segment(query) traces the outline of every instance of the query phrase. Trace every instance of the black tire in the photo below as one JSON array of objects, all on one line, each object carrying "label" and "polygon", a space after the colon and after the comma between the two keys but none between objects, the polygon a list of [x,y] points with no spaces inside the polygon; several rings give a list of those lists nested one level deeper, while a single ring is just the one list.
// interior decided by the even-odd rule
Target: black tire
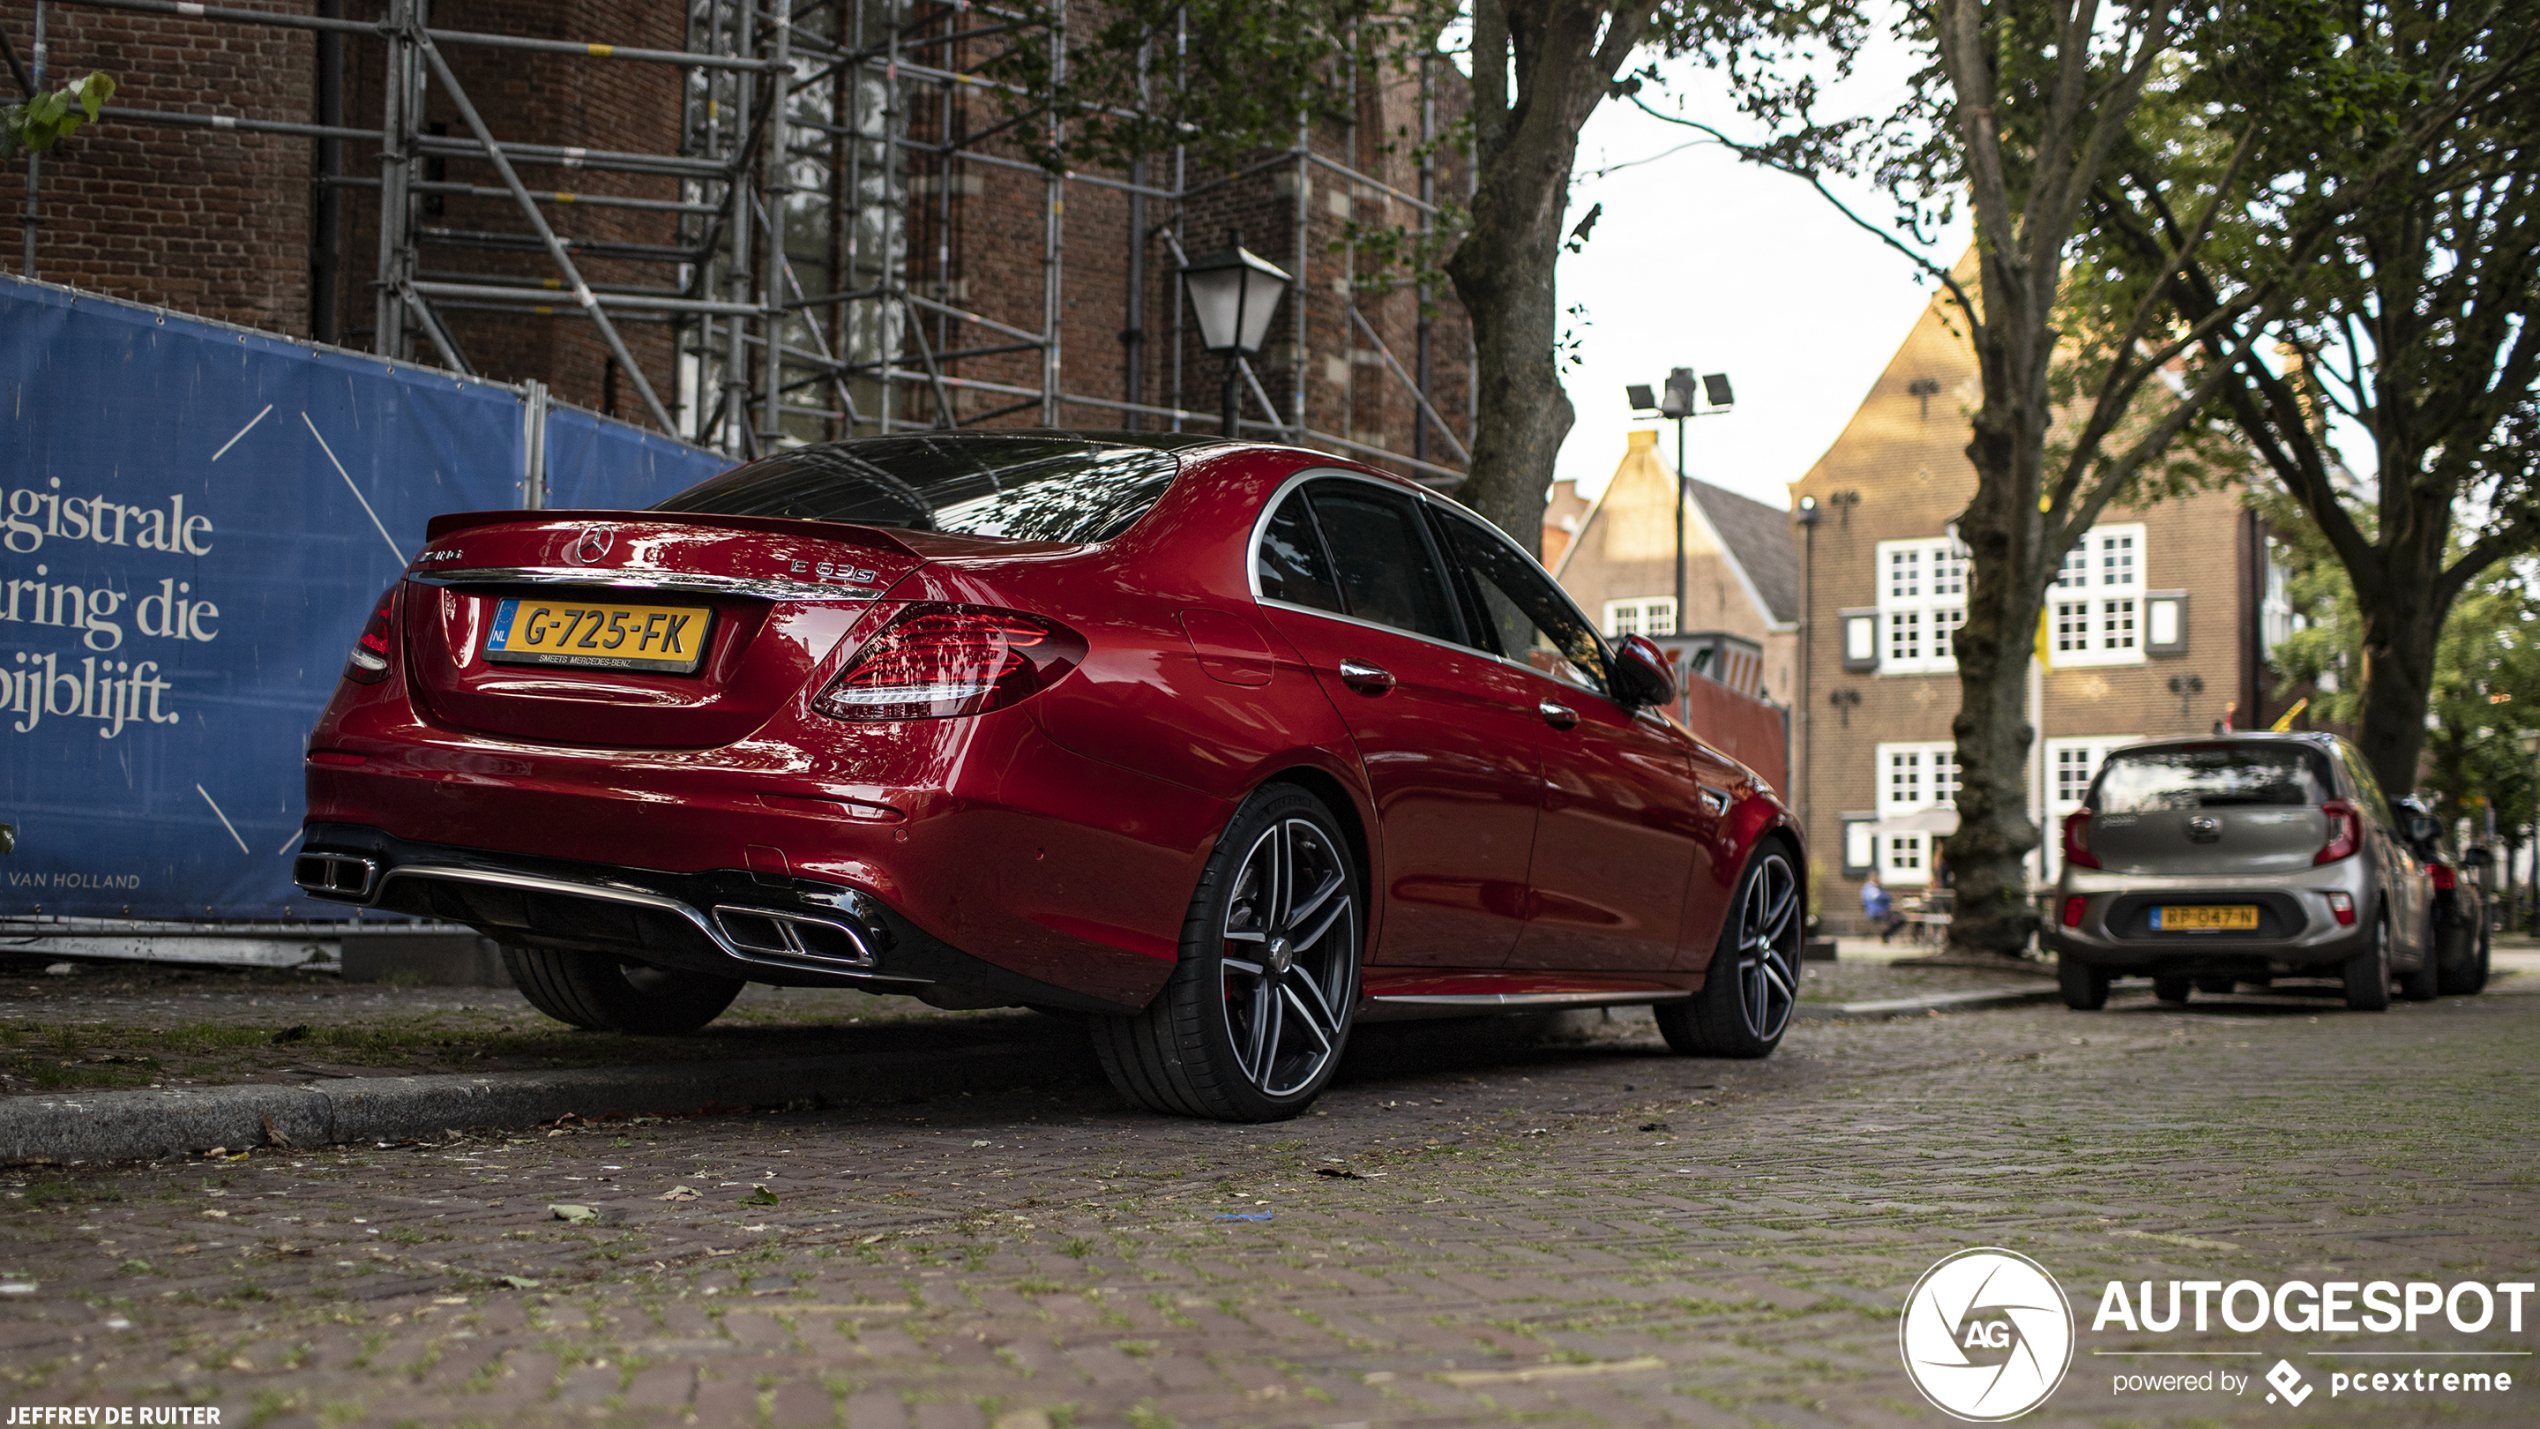
[{"label": "black tire", "polygon": [[1702,989],[1690,1000],[1656,1005],[1654,1018],[1669,1047],[1683,1055],[1747,1059],[1768,1057],[1782,1039],[1795,1011],[1800,947],[1802,892],[1794,860],[1780,843],[1765,843],[1740,881]]},{"label": "black tire", "polygon": [[2440,991],[2445,995],[2474,995],[2480,993],[2488,981],[2490,966],[2490,932],[2482,925],[2475,934],[2473,951],[2456,966],[2444,968],[2440,975]]},{"label": "black tire", "polygon": [[2194,990],[2194,980],[2187,975],[2156,975],[2153,979],[2153,991],[2157,1000],[2166,1004],[2183,1005],[2189,1001]]},{"label": "black tire", "polygon": [[2342,964],[2345,1003],[2351,1011],[2383,1011],[2390,1007],[2392,974],[2388,923],[2385,917],[2374,923],[2374,934],[2368,947]]},{"label": "black tire", "polygon": [[1256,1123],[1291,1118],[1309,1107],[1336,1071],[1353,1025],[1365,915],[1358,871],[1338,822],[1320,800],[1296,786],[1271,784],[1239,807],[1206,866],[1183,925],[1179,963],[1162,991],[1140,1014],[1091,1018],[1093,1043],[1109,1079],[1126,1098],[1159,1112]]},{"label": "black tire", "polygon": [[691,971],[664,969],[595,952],[504,946],[503,959],[515,985],[533,1006],[550,1017],[583,1029],[659,1036],[692,1032],[712,1021],[734,1001],[745,982]]},{"label": "black tire", "polygon": [[2073,1010],[2098,1010],[2104,1007],[2108,999],[2112,977],[2107,970],[2084,962],[2069,952],[2062,952],[2058,954],[2057,971],[2059,986],[2066,1006]]},{"label": "black tire", "polygon": [[2399,994],[2404,1000],[2412,1002],[2429,1002],[2440,996],[2441,971],[2440,967],[2439,938],[2430,935],[2422,951],[2417,969],[2398,975]]},{"label": "black tire", "polygon": [[2194,985],[2197,991],[2212,995],[2230,995],[2237,990],[2237,980],[2229,975],[2206,975],[2194,978]]}]

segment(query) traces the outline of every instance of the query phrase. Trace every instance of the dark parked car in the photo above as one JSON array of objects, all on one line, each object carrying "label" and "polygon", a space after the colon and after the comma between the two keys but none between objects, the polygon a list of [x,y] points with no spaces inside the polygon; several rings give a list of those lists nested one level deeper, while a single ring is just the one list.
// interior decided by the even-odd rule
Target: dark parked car
[{"label": "dark parked car", "polygon": [[1679,1051],[1766,1056],[1792,1017],[1806,875],[1799,832],[1766,782],[1666,718],[1674,676],[1649,641],[1608,643],[1522,548],[1459,506],[1412,483],[1313,452],[1175,437],[1035,432],[910,434],[801,447],[723,474],[643,512],[497,512],[439,517],[406,577],[379,599],[309,745],[307,839],[294,878],[312,896],[470,924],[502,944],[517,984],[542,1011],[579,1026],[659,1033],[702,1026],[751,981],[910,993],[946,1008],[1021,1005],[1090,1015],[1103,1062],[1122,1092],[1156,1109],[1250,1121],[1295,1115],[1325,1086],[1358,1018],[1646,1003]]},{"label": "dark parked car", "polygon": [[2163,1001],[2185,1002],[2199,986],[2215,991],[2282,978],[2327,977],[2341,981],[2349,1008],[2380,1011],[2389,1005],[2394,979],[2409,1000],[2432,999],[2440,989],[2435,879],[2356,750],[2332,735],[2247,734],[2132,746],[2110,753],[2083,803],[2063,824],[2064,867],[2048,944],[2057,954],[2064,999],[2077,1010],[2103,1007],[2113,977],[2148,976]]},{"label": "dark parked car", "polygon": [[2442,823],[2414,800],[2401,800],[2400,811],[2409,845],[2424,865],[2433,886],[2431,925],[2436,954],[2439,993],[2447,995],[2475,994],[2483,990],[2489,975],[2491,914],[2484,880],[2493,855],[2489,849],[2477,845],[2452,855]]}]

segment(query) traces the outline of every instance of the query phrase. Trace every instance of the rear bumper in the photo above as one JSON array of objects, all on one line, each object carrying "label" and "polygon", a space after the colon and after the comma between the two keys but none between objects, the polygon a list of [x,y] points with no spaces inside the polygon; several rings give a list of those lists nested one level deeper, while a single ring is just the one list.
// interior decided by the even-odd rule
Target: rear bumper
[{"label": "rear bumper", "polygon": [[[2158,881],[2069,870],[2040,939],[2046,949],[2116,973],[2151,974],[2199,973],[2326,975],[2371,945],[2376,902],[2372,889],[2351,870],[2339,870],[2311,885],[2236,886],[2223,880]],[[2142,915],[2146,904],[2173,901],[2184,904],[2254,903],[2264,907],[2266,927],[2259,935],[2213,932],[2150,932]],[[2344,891],[2353,901],[2357,914],[2351,924],[2338,923],[2326,895]],[[2078,926],[2064,926],[2061,914],[2071,897],[2086,899]]]},{"label": "rear bumper", "polygon": [[650,964],[778,985],[854,987],[873,992],[929,994],[972,1006],[1023,1003],[1090,1012],[1132,1012],[1136,1006],[1028,977],[952,948],[868,893],[822,881],[733,870],[680,873],[572,861],[401,839],[373,827],[312,822],[294,864],[294,880],[311,897],[383,911],[462,922],[503,943],[606,953]]}]

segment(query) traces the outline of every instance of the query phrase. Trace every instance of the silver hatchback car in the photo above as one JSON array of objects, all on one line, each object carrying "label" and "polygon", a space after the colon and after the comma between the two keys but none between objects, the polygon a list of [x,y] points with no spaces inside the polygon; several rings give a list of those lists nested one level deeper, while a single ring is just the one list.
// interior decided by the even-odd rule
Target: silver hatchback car
[{"label": "silver hatchback car", "polygon": [[2160,1000],[2184,1003],[2196,988],[2215,992],[2287,978],[2337,978],[2350,1009],[2381,1010],[2391,1001],[2393,980],[2409,1000],[2429,1000],[2439,993],[2438,957],[2431,935],[2432,879],[2410,848],[2390,804],[2353,747],[2332,735],[2254,734],[2134,745],[2109,753],[2083,805],[2063,825],[2063,871],[2045,945],[2057,953],[2063,999],[2076,1010],[2103,1007],[2115,976],[2149,976]]}]

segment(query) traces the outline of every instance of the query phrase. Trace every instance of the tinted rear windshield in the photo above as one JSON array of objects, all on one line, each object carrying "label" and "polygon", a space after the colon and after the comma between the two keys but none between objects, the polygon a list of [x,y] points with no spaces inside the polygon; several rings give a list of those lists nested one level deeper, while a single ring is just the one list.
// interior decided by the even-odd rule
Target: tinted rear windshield
[{"label": "tinted rear windshield", "polygon": [[1087,542],[1108,539],[1126,530],[1160,498],[1181,465],[1170,451],[1055,434],[1002,437],[951,434],[860,439],[802,447],[753,462],[681,492],[652,508],[659,511],[782,517],[1032,541]]},{"label": "tinted rear windshield", "polygon": [[2315,806],[2332,798],[2326,761],[2318,750],[2291,744],[2213,744],[2128,751],[2109,756],[2090,804],[2101,813],[2137,813],[2161,810],[2251,806]]}]

